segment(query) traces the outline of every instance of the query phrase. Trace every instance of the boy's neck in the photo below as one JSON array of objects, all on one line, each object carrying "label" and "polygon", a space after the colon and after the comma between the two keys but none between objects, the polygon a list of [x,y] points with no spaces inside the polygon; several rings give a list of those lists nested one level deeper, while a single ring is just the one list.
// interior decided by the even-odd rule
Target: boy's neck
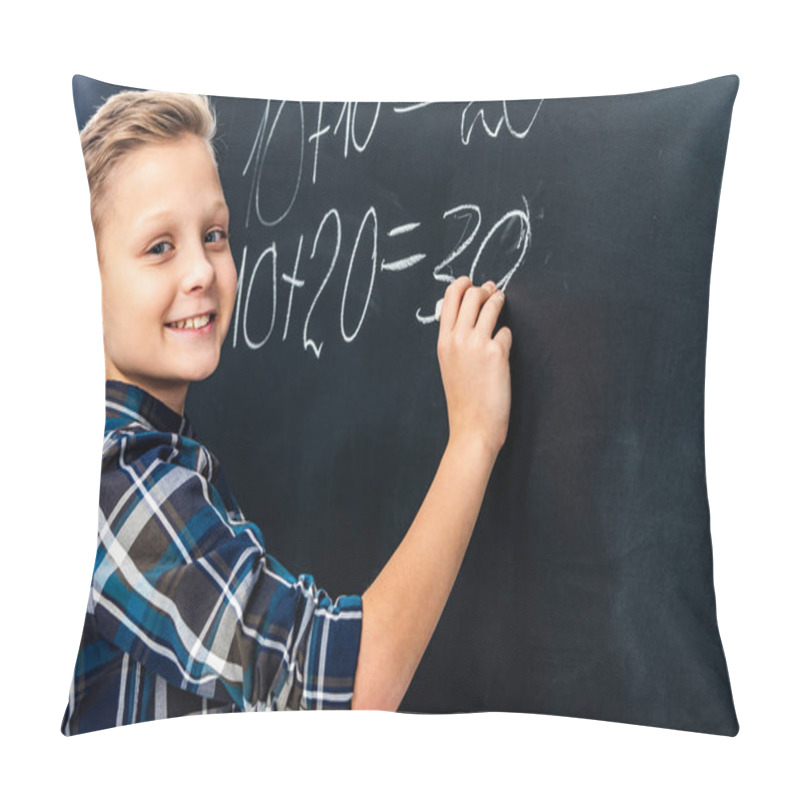
[{"label": "boy's neck", "polygon": [[185,403],[189,384],[185,382],[178,382],[147,378],[127,376],[123,374],[111,364],[106,363],[105,376],[106,380],[116,380],[136,386],[148,393],[180,415],[184,416]]}]

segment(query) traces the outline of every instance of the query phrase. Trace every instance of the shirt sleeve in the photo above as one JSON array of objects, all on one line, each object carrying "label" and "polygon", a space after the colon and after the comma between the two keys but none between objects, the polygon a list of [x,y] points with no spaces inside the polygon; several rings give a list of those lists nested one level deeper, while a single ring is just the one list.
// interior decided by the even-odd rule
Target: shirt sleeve
[{"label": "shirt sleeve", "polygon": [[132,437],[120,436],[104,455],[98,528],[98,545],[90,602],[99,634],[174,685],[208,699],[231,701],[243,710],[350,708],[361,633],[362,604],[359,596],[340,596],[335,602],[306,575],[295,577],[265,551],[263,536],[258,527],[228,510],[216,486],[199,472],[171,461],[178,450],[163,443],[156,447],[145,439],[169,434],[142,433]]}]

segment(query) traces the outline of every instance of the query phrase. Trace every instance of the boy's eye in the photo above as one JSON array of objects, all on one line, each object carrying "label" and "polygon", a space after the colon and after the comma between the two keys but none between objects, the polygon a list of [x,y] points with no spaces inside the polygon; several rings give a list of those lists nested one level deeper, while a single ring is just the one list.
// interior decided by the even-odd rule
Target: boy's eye
[{"label": "boy's eye", "polygon": [[157,256],[164,255],[173,246],[168,242],[162,241],[153,245],[148,251],[148,253]]},{"label": "boy's eye", "polygon": [[216,243],[224,240],[227,238],[227,234],[224,230],[216,229],[208,232],[205,236],[204,241],[207,243]]}]

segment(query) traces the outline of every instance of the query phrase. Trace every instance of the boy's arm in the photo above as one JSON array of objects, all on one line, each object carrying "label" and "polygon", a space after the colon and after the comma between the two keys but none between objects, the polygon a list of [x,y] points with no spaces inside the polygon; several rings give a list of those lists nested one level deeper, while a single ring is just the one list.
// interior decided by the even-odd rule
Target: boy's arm
[{"label": "boy's arm", "polygon": [[352,707],[397,710],[437,624],[459,570],[480,509],[493,464],[506,436],[510,403],[510,380],[508,358],[512,337],[507,327],[492,335],[504,298],[491,283],[475,288],[467,278],[460,278],[448,287],[442,311],[438,347],[439,360],[447,402],[450,433],[447,446],[430,489],[412,525],[390,560],[363,596],[363,621]]}]

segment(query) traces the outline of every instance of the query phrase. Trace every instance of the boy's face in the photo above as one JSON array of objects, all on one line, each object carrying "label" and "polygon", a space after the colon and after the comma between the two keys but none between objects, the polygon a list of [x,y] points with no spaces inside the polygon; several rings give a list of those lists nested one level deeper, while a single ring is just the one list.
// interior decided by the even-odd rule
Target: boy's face
[{"label": "boy's face", "polygon": [[204,141],[192,134],[173,142],[144,146],[127,155],[109,177],[97,241],[101,274],[106,377],[136,384],[181,413],[189,383],[207,377],[215,370],[231,317],[237,277],[228,239],[228,211],[214,161]]}]

